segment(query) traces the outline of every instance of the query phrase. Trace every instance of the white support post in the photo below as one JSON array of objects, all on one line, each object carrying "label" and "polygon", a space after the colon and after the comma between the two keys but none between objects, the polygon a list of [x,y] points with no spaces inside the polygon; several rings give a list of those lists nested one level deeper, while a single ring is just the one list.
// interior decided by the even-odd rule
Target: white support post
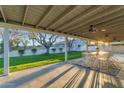
[{"label": "white support post", "polygon": [[90,42],[86,41],[86,51],[88,54],[88,47],[89,43]]},{"label": "white support post", "polygon": [[96,44],[97,48],[96,53],[97,57],[99,54],[99,45],[97,40]]},{"label": "white support post", "polygon": [[65,62],[69,61],[68,60],[68,39],[69,38],[65,37]]},{"label": "white support post", "polygon": [[4,75],[8,75],[9,73],[9,30],[4,28],[3,34],[3,38],[4,42],[3,40],[4,44]]},{"label": "white support post", "polygon": [[89,40],[87,40],[86,43],[86,49],[85,56],[85,60],[88,60],[89,53],[88,55],[89,52],[88,49],[89,44]]}]

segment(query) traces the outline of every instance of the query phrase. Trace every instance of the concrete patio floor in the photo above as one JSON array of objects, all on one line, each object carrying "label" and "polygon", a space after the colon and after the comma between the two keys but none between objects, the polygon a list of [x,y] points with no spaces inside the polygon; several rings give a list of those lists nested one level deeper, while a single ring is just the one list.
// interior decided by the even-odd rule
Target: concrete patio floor
[{"label": "concrete patio floor", "polygon": [[96,88],[103,87],[101,88],[110,87],[124,87],[124,79],[119,78],[115,76],[110,75],[93,69],[91,69],[81,66],[74,64],[76,61],[76,63],[80,63],[82,61],[80,58],[79,60],[75,60],[72,62],[65,63],[67,62],[58,63],[50,65],[39,67],[28,69],[11,73],[10,74],[9,76],[0,76],[0,87],[3,88],[18,88],[16,87],[23,88],[78,88]]}]

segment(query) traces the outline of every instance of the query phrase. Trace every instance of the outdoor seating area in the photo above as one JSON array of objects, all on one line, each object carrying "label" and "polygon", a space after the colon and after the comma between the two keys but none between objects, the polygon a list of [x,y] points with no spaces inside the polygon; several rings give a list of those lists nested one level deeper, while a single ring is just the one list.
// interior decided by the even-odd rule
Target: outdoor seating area
[{"label": "outdoor seating area", "polygon": [[97,55],[96,54],[92,55],[88,55],[84,57],[83,61],[77,62],[74,63],[84,67],[94,70],[105,73],[111,75],[115,76],[119,73],[122,68],[123,70],[123,66],[124,64],[119,62],[118,60],[117,62],[116,58],[120,57],[119,56],[115,57],[112,55],[108,57],[107,56],[109,55],[104,54],[103,53],[101,58],[101,55]]},{"label": "outdoor seating area", "polygon": [[111,56],[110,60],[104,61],[106,60],[97,60],[97,58],[90,58],[90,60],[86,60],[86,58],[81,58],[73,60],[72,60],[68,62],[57,63],[45,66],[28,69],[20,71],[14,72],[8,76],[4,77],[0,77],[0,80],[3,82],[0,82],[0,87],[28,87],[26,88],[37,87],[45,88],[47,87],[52,88],[63,87],[67,88],[71,87],[86,88],[98,88],[103,87],[101,88],[110,87],[116,87],[114,88],[120,87],[124,87],[124,73],[123,75],[124,68],[124,64],[122,64],[118,62],[112,57]]}]

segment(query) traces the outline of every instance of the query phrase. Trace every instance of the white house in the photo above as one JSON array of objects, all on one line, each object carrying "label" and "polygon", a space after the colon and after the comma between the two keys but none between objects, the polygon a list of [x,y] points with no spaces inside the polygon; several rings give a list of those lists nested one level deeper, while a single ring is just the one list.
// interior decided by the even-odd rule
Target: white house
[{"label": "white house", "polygon": [[[73,42],[71,48],[70,46],[70,51],[85,51],[87,46],[86,45],[84,41],[77,39],[76,38]],[[38,55],[46,53],[46,49],[43,47],[38,46],[34,48],[38,49],[36,50],[38,51],[34,54],[31,50],[32,50],[32,47],[27,47],[29,48],[25,49],[25,51],[23,55],[23,56]],[[52,54],[53,53],[64,53],[64,41],[60,42],[58,42],[53,45],[50,49],[50,53]],[[19,50],[14,50],[10,51],[10,57],[15,57],[20,56],[19,52],[17,51]],[[88,49],[90,51],[95,51],[96,50],[95,46],[89,46]],[[0,54],[0,58],[4,57],[3,56],[3,54]],[[69,51],[69,46],[68,49]]]},{"label": "white house", "polygon": [[[75,39],[73,42],[71,48],[70,46],[70,51],[85,51],[87,46],[86,45],[84,41],[83,40]],[[64,41],[60,42],[59,42],[53,45],[50,49],[50,53],[63,53],[64,51]],[[88,46],[88,50],[91,51],[96,51],[96,46]],[[69,51],[69,46],[68,49]]]}]

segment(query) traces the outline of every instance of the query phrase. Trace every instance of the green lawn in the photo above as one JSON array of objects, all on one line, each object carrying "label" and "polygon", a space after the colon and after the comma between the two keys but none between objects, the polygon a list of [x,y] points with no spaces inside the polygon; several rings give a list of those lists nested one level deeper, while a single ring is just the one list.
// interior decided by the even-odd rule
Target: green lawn
[{"label": "green lawn", "polygon": [[[43,54],[39,55],[28,56],[16,57],[11,57],[10,60],[10,69],[9,67],[10,71],[11,72],[12,72],[25,69],[34,67],[41,66],[45,65],[59,62],[63,62],[64,60],[64,54]],[[82,57],[82,53],[80,52],[70,52],[68,58],[69,60],[78,58]],[[0,59],[0,74],[4,73],[3,72],[3,59]]]}]

